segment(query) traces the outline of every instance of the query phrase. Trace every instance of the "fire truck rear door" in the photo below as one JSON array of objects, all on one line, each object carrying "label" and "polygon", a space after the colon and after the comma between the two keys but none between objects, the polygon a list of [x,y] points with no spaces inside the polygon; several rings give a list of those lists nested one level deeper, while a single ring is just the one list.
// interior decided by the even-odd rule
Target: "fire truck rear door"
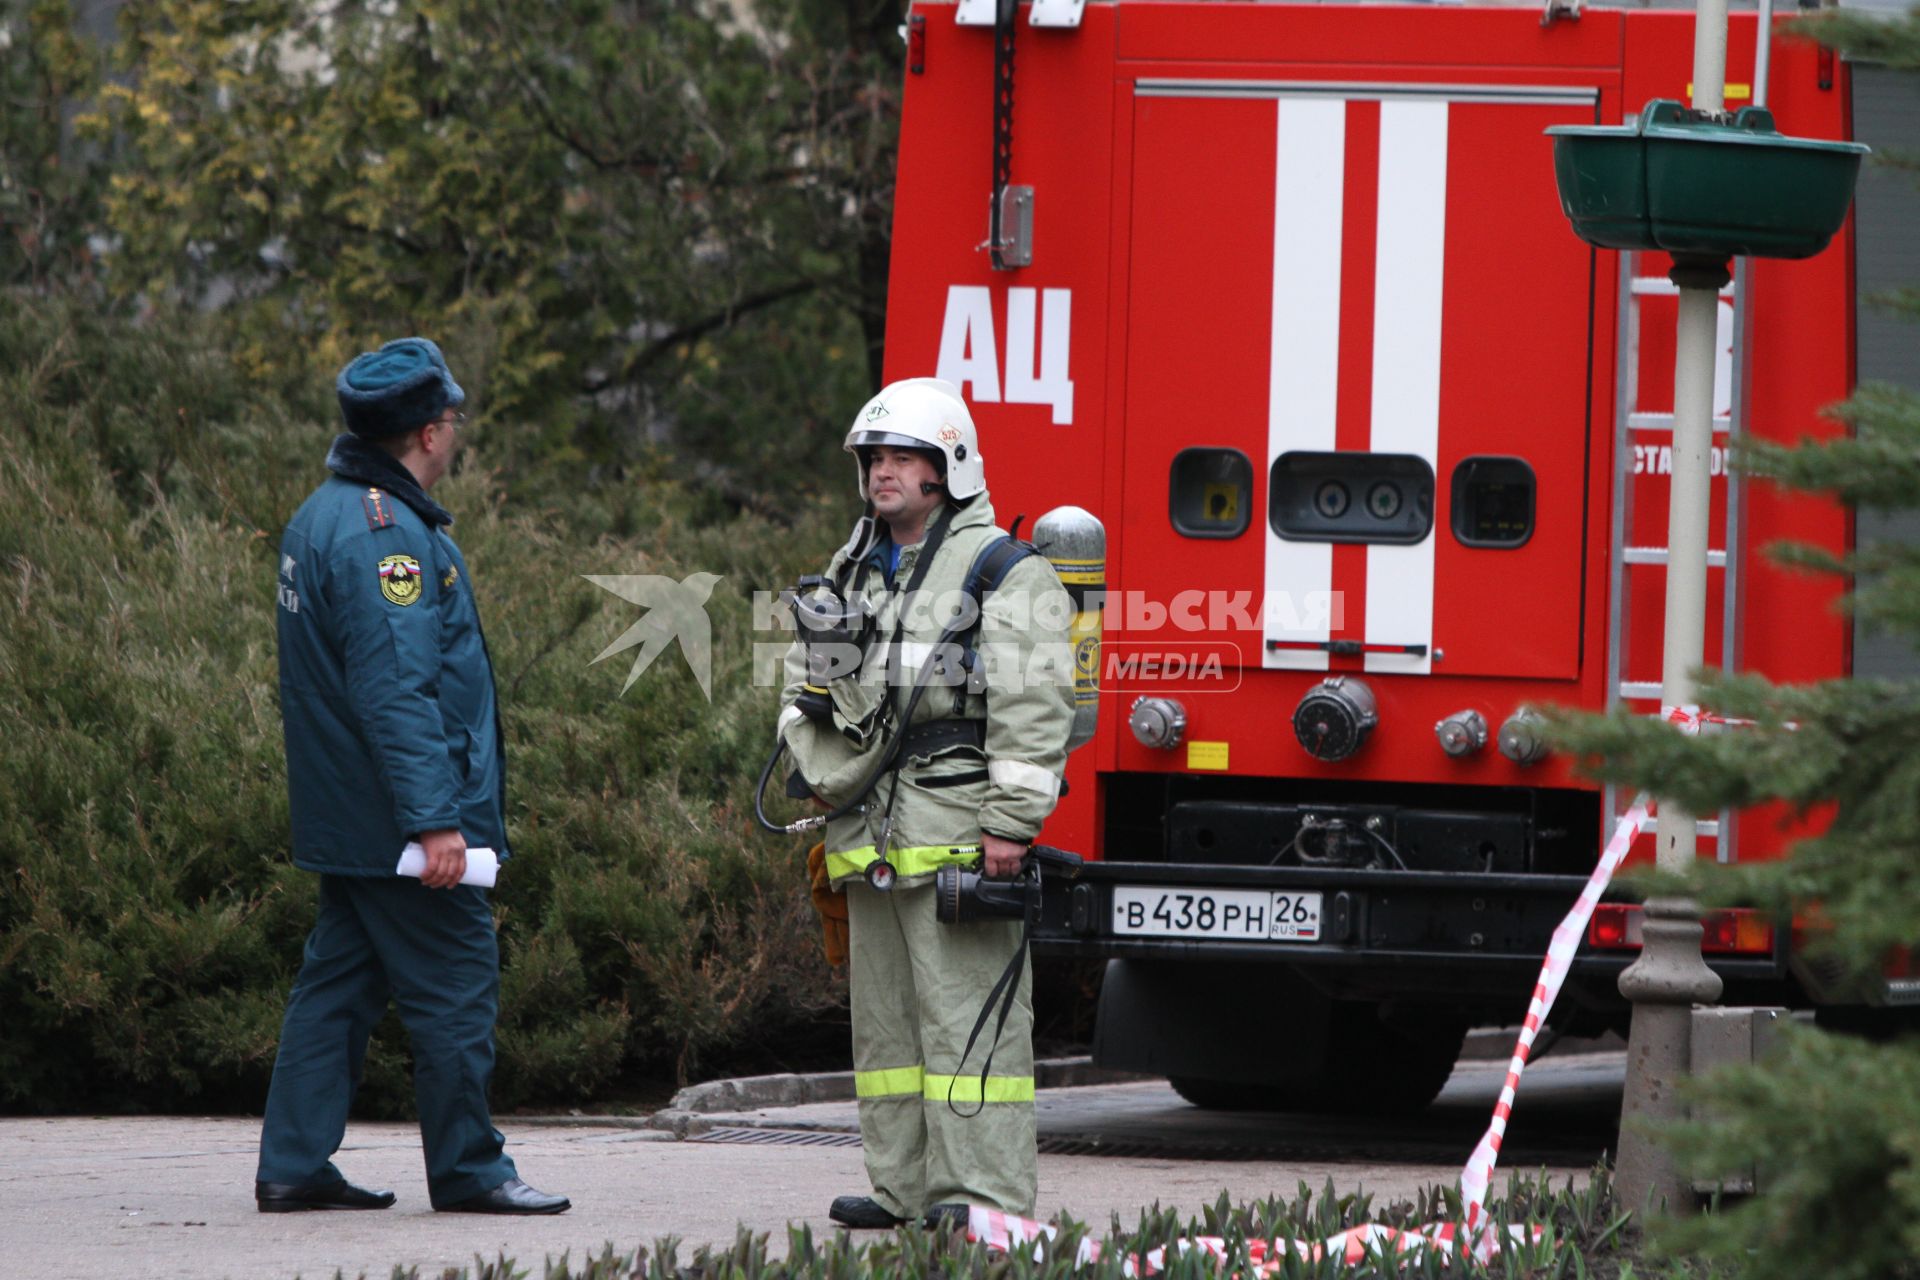
[{"label": "fire truck rear door", "polygon": [[[1192,589],[1265,598],[1263,631],[1236,637],[1243,667],[1329,670],[1328,641],[1361,641],[1369,672],[1574,679],[1578,677],[1590,454],[1592,254],[1567,231],[1555,194],[1547,125],[1595,119],[1595,94],[1583,88],[1141,79],[1134,83],[1124,481],[1127,510],[1157,514],[1126,529],[1127,587],[1163,600]],[[1251,489],[1233,500],[1219,478],[1237,470]],[[1248,518],[1208,522],[1235,502]]]}]

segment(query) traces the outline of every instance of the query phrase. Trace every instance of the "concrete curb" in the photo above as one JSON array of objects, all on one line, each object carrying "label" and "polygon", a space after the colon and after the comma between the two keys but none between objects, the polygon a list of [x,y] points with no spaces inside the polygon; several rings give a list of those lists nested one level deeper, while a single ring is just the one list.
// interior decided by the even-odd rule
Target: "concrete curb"
[{"label": "concrete curb", "polygon": [[[711,1081],[681,1089],[669,1103],[665,1111],[705,1114],[854,1100],[856,1096],[853,1071],[801,1074],[786,1073]],[[1151,1078],[1134,1073],[1114,1071],[1095,1067],[1087,1056],[1037,1060],[1035,1067],[1036,1088],[1059,1088],[1123,1082]]]},{"label": "concrete curb", "polygon": [[853,1071],[804,1074],[784,1073],[709,1081],[684,1088],[674,1095],[666,1110],[694,1113],[732,1112],[848,1100],[855,1096]]},{"label": "concrete curb", "polygon": [[[1511,1057],[1520,1033],[1520,1027],[1484,1028],[1469,1032],[1461,1050],[1460,1061],[1507,1060]],[[1534,1058],[1552,1056],[1565,1057],[1624,1050],[1627,1043],[1615,1034],[1608,1033],[1598,1037],[1559,1037],[1543,1046],[1537,1043]]]},{"label": "concrete curb", "polygon": [[[680,1139],[730,1124],[725,1117],[744,1112],[855,1100],[853,1071],[805,1074],[783,1073],[703,1082],[680,1090],[661,1111],[645,1116],[607,1116],[580,1114],[511,1117],[513,1123],[561,1127],[604,1127],[664,1131]],[[1050,1089],[1130,1082],[1156,1077],[1095,1067],[1087,1056],[1037,1060],[1035,1067],[1035,1088]]]},{"label": "concrete curb", "polygon": [[[749,1112],[855,1100],[853,1071],[804,1074],[784,1073],[708,1081],[681,1089],[662,1110],[648,1115],[619,1116],[578,1114],[512,1117],[512,1123],[562,1127],[609,1127],[657,1132],[680,1139],[743,1123],[729,1118]],[[1042,1090],[1142,1081],[1159,1077],[1096,1067],[1087,1056],[1042,1059],[1035,1063],[1035,1084]],[[1511,1054],[1520,1030],[1516,1027],[1478,1029],[1468,1034],[1460,1055],[1462,1061],[1505,1061]],[[1625,1042],[1610,1034],[1596,1039],[1565,1037],[1547,1047],[1554,1056],[1573,1056],[1625,1049]],[[800,1122],[785,1122],[782,1127],[811,1129],[823,1126]]]}]

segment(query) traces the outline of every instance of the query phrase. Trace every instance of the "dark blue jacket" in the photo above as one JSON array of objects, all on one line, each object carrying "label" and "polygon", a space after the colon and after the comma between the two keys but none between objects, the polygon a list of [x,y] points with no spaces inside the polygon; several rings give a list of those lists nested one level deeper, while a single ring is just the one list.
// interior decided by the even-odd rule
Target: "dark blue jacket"
[{"label": "dark blue jacket", "polygon": [[424,831],[458,827],[470,846],[490,846],[505,859],[504,750],[492,671],[464,559],[444,527],[452,521],[393,457],[349,435],[342,435],[328,455],[329,478],[302,504],[283,534],[278,585],[279,678],[288,767],[294,862],[309,870],[345,875],[392,876],[404,844]]}]

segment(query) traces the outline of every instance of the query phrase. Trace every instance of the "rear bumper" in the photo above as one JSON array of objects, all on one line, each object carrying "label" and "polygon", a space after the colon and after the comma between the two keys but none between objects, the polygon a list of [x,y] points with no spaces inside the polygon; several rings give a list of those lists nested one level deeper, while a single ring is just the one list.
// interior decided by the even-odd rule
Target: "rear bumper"
[{"label": "rear bumper", "polygon": [[[1085,958],[1290,965],[1339,998],[1442,1000],[1499,1004],[1527,997],[1555,930],[1586,883],[1582,876],[1091,862],[1072,880],[1047,880],[1033,942],[1045,954]],[[1115,919],[1116,888],[1159,886],[1198,896],[1218,889],[1321,894],[1321,938],[1312,942],[1146,937],[1120,932]],[[1773,953],[1762,956],[1708,956],[1708,964],[1727,982],[1727,1000],[1793,1003],[1783,940],[1777,935]],[[1584,944],[1572,964],[1572,995],[1586,1004],[1620,1004],[1613,982],[1638,954],[1634,951],[1596,952]]]}]

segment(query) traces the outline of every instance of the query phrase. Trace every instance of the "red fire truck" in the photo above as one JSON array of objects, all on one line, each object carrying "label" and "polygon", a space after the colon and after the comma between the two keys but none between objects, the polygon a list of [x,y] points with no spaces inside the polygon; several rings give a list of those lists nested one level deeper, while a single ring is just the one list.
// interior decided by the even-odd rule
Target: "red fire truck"
[{"label": "red fire truck", "polygon": [[[1386,1111],[1425,1106],[1446,1079],[1468,1028],[1517,1021],[1546,944],[1627,803],[1543,747],[1534,707],[1657,709],[1676,299],[1663,258],[1592,251],[1570,232],[1555,195],[1549,125],[1622,122],[1652,97],[1687,99],[1694,24],[1690,11],[1324,4],[918,0],[911,9],[887,339],[888,378],[938,373],[966,391],[1002,519],[1075,503],[1102,517],[1108,535],[1097,735],[1075,755],[1048,841],[1090,856],[1080,877],[1050,887],[1037,940],[1046,953],[1107,959],[1094,1050],[1101,1063],[1161,1073],[1201,1106],[1315,1105]],[[1725,445],[1744,432],[1785,440],[1840,430],[1820,414],[1854,383],[1855,228],[1810,261],[1745,263],[1723,296],[1708,660],[1794,682],[1848,673],[1854,654],[1832,580],[1777,568],[1760,551],[1783,537],[1843,550],[1853,537],[1846,511],[1725,474]],[[1805,1004],[1835,997],[1793,953],[1791,931],[1738,912],[1709,919],[1705,948],[1731,1002]],[[1784,133],[1851,138],[1850,68],[1812,45],[1773,41],[1763,92]],[[1615,982],[1637,946],[1638,913],[1627,903],[1602,906],[1556,1017],[1580,1033],[1624,1024]],[[1704,820],[1701,855],[1727,860],[1778,857],[1797,832],[1790,814],[1768,807]],[[1728,107],[1754,100],[1758,27],[1751,11],[1732,18]]]}]

